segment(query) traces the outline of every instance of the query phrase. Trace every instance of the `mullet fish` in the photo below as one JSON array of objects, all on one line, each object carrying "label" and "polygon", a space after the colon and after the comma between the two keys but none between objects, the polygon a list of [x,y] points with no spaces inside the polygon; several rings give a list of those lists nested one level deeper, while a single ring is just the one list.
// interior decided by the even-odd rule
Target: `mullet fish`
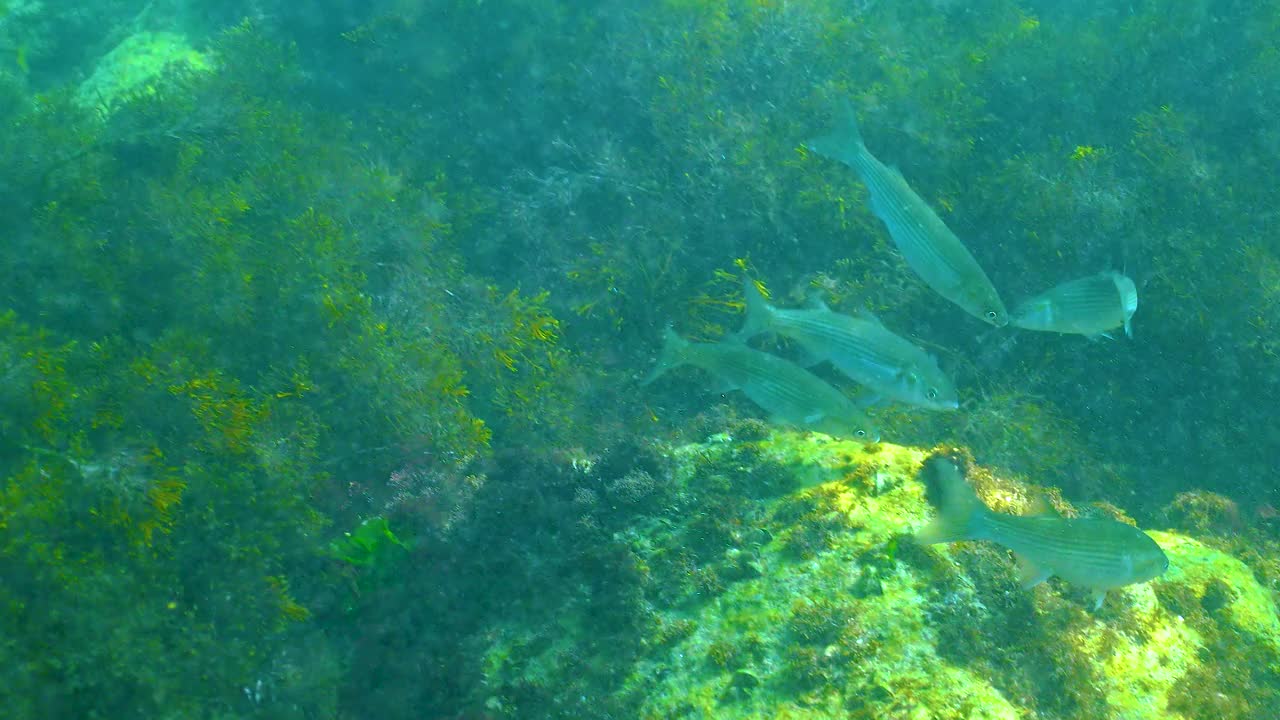
[{"label": "mullet fish", "polygon": [[1045,502],[1037,513],[1025,517],[996,513],[984,506],[952,460],[935,454],[925,462],[921,475],[929,489],[938,496],[938,517],[916,535],[923,545],[968,540],[987,540],[1003,546],[1014,552],[1018,562],[1023,587],[1028,589],[1055,575],[1068,581],[1091,589],[1095,610],[1100,606],[1107,590],[1156,578],[1168,568],[1168,558],[1152,538],[1133,526],[1106,518],[1062,518]]},{"label": "mullet fish", "polygon": [[718,378],[724,391],[737,389],[770,414],[771,420],[777,423],[807,428],[835,436],[874,442],[879,440],[879,431],[859,408],[838,390],[805,369],[782,358],[750,348],[740,342],[696,343],[685,340],[668,327],[663,348],[657,367],[642,384],[648,384],[673,367],[690,365],[704,369]]},{"label": "mullet fish", "polygon": [[974,316],[997,327],[1003,327],[1009,321],[1006,309],[990,280],[964,245],[922,198],[914,192],[898,170],[885,165],[873,156],[864,144],[852,110],[848,107],[843,125],[829,134],[804,143],[808,149],[853,168],[859,175],[868,189],[873,211],[883,222],[906,262],[933,290]]},{"label": "mullet fish", "polygon": [[833,312],[816,298],[811,309],[779,309],[769,304],[754,281],[747,278],[744,289],[747,313],[743,328],[737,335],[745,340],[765,332],[774,332],[796,341],[816,361],[827,361],[844,374],[879,395],[908,404],[935,410],[955,410],[958,406],[958,395],[951,381],[941,370],[932,356],[910,342],[888,330],[870,312],[859,318]]},{"label": "mullet fish", "polygon": [[1109,271],[1063,283],[1023,303],[1014,311],[1011,321],[1017,327],[1033,330],[1096,336],[1122,326],[1127,337],[1132,337],[1130,321],[1138,306],[1138,297],[1135,284],[1130,278],[1119,273]]}]

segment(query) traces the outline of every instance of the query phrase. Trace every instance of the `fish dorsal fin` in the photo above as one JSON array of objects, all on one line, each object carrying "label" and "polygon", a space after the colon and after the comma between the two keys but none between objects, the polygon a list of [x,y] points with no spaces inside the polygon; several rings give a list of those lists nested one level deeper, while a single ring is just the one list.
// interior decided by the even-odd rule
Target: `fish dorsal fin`
[{"label": "fish dorsal fin", "polygon": [[1043,568],[1037,565],[1023,555],[1015,553],[1014,555],[1017,563],[1019,574],[1019,581],[1023,590],[1028,590],[1044,582],[1053,574],[1051,569]]},{"label": "fish dorsal fin", "polygon": [[1027,516],[1060,518],[1063,516],[1057,510],[1049,501],[1046,495],[1041,493],[1037,493],[1030,498],[1028,507]]},{"label": "fish dorsal fin", "polygon": [[815,288],[807,294],[805,307],[810,310],[828,312],[832,312],[823,299],[821,291]]},{"label": "fish dorsal fin", "polygon": [[740,389],[740,386],[727,378],[719,376],[715,376],[712,382],[712,391],[718,394],[727,394]]}]

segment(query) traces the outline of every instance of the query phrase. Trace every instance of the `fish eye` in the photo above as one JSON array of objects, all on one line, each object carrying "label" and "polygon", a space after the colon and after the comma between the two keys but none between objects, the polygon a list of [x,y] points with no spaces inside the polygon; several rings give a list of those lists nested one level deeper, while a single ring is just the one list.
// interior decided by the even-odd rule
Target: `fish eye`
[{"label": "fish eye", "polygon": [[855,431],[855,435],[858,437],[865,437],[867,434],[865,430],[859,429]]},{"label": "fish eye", "polygon": [[998,319],[998,314],[995,310],[990,310],[985,313],[986,319],[990,321],[994,321]]},{"label": "fish eye", "polygon": [[938,392],[936,388],[928,388],[925,394],[927,399],[931,400],[935,400],[938,396]]}]

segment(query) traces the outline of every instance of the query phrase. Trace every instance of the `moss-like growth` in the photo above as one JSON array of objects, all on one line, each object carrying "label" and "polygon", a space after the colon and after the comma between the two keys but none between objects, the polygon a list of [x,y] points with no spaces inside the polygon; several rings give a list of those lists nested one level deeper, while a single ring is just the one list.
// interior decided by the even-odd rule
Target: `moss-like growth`
[{"label": "moss-like growth", "polygon": [[1182,531],[1199,535],[1232,535],[1242,530],[1244,526],[1244,519],[1237,504],[1229,498],[1215,493],[1204,491],[1189,491],[1178,494],[1165,510],[1165,515],[1169,525]]},{"label": "moss-like growth", "polygon": [[[332,635],[374,636],[392,576],[418,551],[446,555],[438,546],[463,531],[485,479],[475,466],[489,451],[493,431],[557,424],[564,355],[546,294],[499,287],[462,272],[441,212],[443,178],[408,186],[383,167],[365,165],[348,125],[278,91],[301,78],[295,54],[244,23],[211,42],[220,72],[162,71],[192,57],[176,37],[138,35],[109,56],[78,96],[64,89],[24,104],[8,117],[0,148],[13,161],[2,202],[11,221],[0,253],[11,271],[0,289],[0,560],[10,581],[0,588],[1,661],[12,670],[4,704],[12,717],[200,716],[216,706],[241,715],[257,712],[245,689],[271,683],[283,703],[320,718],[336,713],[337,655],[361,649],[323,639],[310,621],[323,616]],[[630,630],[642,615],[633,605],[610,605],[609,619]],[[357,546],[326,548],[331,526],[356,529]],[[591,561],[620,567],[619,556],[601,552]],[[386,517],[391,525],[371,525],[359,525],[366,516]]]}]

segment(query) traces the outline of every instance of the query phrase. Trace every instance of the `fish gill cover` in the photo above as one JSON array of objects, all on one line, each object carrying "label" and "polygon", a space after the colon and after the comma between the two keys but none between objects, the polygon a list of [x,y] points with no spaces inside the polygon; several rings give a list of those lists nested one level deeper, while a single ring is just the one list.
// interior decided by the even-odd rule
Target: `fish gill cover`
[{"label": "fish gill cover", "polygon": [[[6,717],[537,718],[818,717],[1270,718],[1280,701],[1277,381],[1280,267],[1276,239],[1280,16],[1268,3],[661,0],[657,2],[446,1],[0,2],[0,575],[0,702]],[[687,368],[645,387],[667,326],[696,343],[723,342],[742,328],[746,278],[778,309],[804,308],[815,294],[840,316],[871,317],[935,362],[958,396],[957,409],[937,413],[870,388],[783,333],[761,333],[748,347],[803,368],[870,415],[884,443],[846,442],[769,425],[750,398]],[[1093,613],[1088,588],[1055,579],[1025,590],[1006,551],[986,541],[924,548],[912,536],[932,518],[916,466],[934,446],[967,458],[968,480],[991,512],[1022,516],[1041,492],[1066,516],[1137,523],[1171,560],[1160,578],[1115,589]],[[1066,321],[1029,313],[998,329],[947,301],[945,278],[902,257],[899,230],[930,215],[955,237],[1008,308],[1077,308]],[[840,123],[847,105],[873,157],[907,185],[916,213],[899,216],[851,169],[805,146]],[[1081,299],[1070,281],[1100,276],[1131,281]]]}]

